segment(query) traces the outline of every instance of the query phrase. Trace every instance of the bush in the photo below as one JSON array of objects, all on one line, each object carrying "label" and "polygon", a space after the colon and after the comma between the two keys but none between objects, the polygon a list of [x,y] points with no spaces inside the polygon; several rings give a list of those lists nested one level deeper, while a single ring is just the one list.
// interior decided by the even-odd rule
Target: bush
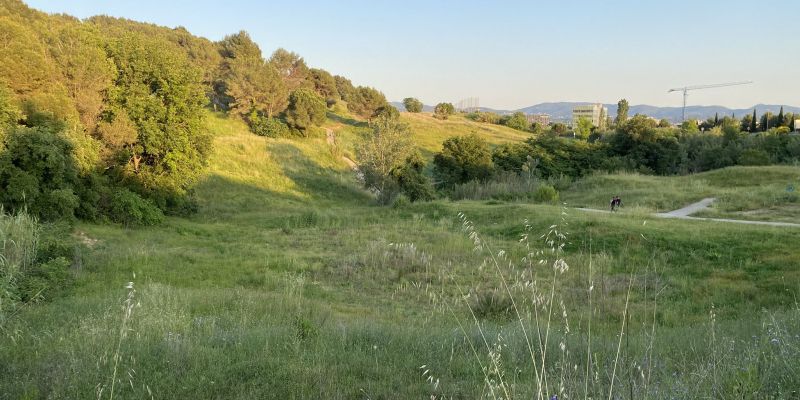
[{"label": "bush", "polygon": [[111,198],[109,210],[109,217],[112,221],[123,224],[125,226],[139,226],[156,225],[163,221],[164,216],[161,210],[149,200],[143,198],[127,189],[122,188],[115,191]]},{"label": "bush", "polygon": [[451,115],[455,113],[455,107],[450,103],[440,103],[435,106],[434,113],[434,117],[441,119],[447,119]]},{"label": "bush", "polygon": [[287,125],[303,132],[314,126],[320,126],[325,121],[327,108],[324,99],[311,90],[305,89],[298,89],[290,94],[288,107],[285,113],[285,117]]},{"label": "bush", "polygon": [[540,203],[557,203],[559,199],[559,195],[557,190],[553,186],[547,185],[540,185],[536,190],[533,197],[534,201]]},{"label": "bush", "polygon": [[253,133],[260,136],[275,138],[287,137],[291,135],[290,128],[282,120],[275,118],[269,118],[256,116],[250,118],[250,127]]},{"label": "bush", "polygon": [[489,178],[493,173],[492,155],[486,141],[475,134],[452,137],[444,141],[443,150],[434,156],[434,173],[439,182],[439,186],[448,187],[473,180],[483,181]]},{"label": "bush", "polygon": [[756,149],[748,149],[741,152],[739,159],[739,164],[742,165],[756,166],[759,165],[766,165],[770,163],[770,157],[765,151]]}]

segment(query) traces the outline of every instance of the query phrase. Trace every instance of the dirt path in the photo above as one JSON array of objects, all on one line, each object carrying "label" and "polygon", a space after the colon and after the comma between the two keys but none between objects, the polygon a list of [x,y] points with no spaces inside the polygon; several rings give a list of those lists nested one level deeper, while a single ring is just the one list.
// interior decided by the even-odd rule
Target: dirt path
[{"label": "dirt path", "polygon": [[[691,215],[706,209],[717,199],[714,198],[706,198],[680,209],[664,213],[656,213],[652,215],[659,218],[685,219],[690,220],[699,220],[719,222],[744,224],[753,225],[760,225],[782,227],[800,227],[800,224],[796,223],[781,222],[759,221],[742,220],[715,218],[693,217]],[[575,208],[578,210],[590,212],[607,213],[611,211],[605,210],[582,208]]]},{"label": "dirt path", "polygon": [[[336,146],[336,140],[335,133],[332,129],[328,128],[324,128],[326,132],[326,139],[327,143],[331,146]],[[354,171],[358,171],[358,166],[353,160],[343,154],[341,157],[344,162]]]}]

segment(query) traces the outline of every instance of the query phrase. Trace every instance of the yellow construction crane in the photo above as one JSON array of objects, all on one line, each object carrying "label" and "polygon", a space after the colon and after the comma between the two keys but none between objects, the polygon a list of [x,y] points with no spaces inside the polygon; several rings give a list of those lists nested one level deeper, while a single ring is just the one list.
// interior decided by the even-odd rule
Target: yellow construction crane
[{"label": "yellow construction crane", "polygon": [[730,86],[742,85],[754,83],[751,81],[743,81],[741,82],[724,83],[716,84],[700,85],[688,86],[680,88],[675,88],[668,90],[668,93],[679,91],[683,91],[683,101],[682,120],[685,121],[686,119],[685,112],[688,94],[688,92],[694,90],[714,88]]}]

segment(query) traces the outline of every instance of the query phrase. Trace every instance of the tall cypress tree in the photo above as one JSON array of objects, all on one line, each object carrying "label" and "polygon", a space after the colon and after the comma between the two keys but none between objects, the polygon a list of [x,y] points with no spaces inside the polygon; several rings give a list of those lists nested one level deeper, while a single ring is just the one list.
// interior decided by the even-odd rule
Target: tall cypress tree
[{"label": "tall cypress tree", "polygon": [[755,108],[753,112],[753,117],[752,117],[749,131],[752,132],[756,132],[757,126],[756,128],[757,120],[757,116]]},{"label": "tall cypress tree", "polygon": [[715,113],[714,124],[715,128],[717,126],[719,126],[719,120],[718,113]]},{"label": "tall cypress tree", "polygon": [[784,126],[785,125],[784,120],[784,110],[782,105],[781,107],[778,116],[776,127]]}]

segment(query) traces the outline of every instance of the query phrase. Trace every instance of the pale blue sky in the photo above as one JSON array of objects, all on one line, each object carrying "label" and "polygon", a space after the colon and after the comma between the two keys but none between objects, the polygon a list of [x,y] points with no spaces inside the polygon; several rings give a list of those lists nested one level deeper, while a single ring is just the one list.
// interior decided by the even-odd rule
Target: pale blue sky
[{"label": "pale blue sky", "polygon": [[754,80],[752,85],[693,92],[688,101],[693,104],[747,107],[757,103],[800,105],[800,42],[800,4],[794,0],[764,0],[760,1],[714,0],[496,1],[363,1],[147,0],[129,1],[89,0],[27,0],[30,6],[49,12],[63,12],[82,18],[103,13],[172,27],[183,26],[194,33],[215,40],[244,28],[259,43],[266,56],[279,46],[298,53],[310,64],[350,78],[356,84],[370,85],[382,90],[391,101],[414,95],[428,104],[479,96],[482,106],[513,109],[548,101],[590,101],[615,102],[624,96],[633,104],[677,106],[681,103],[680,93],[667,94],[668,88],[685,85]]}]

